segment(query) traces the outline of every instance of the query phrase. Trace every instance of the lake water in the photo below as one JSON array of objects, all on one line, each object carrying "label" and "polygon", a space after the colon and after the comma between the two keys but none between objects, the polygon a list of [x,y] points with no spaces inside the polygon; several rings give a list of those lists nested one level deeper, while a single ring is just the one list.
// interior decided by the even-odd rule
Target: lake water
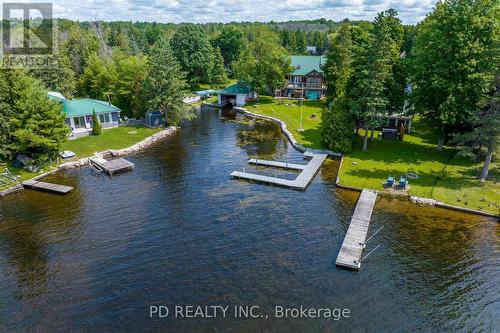
[{"label": "lake water", "polygon": [[[378,249],[365,260],[359,273],[339,268],[334,264],[359,193],[334,188],[338,162],[328,161],[305,192],[233,180],[229,176],[233,170],[251,169],[246,160],[254,157],[303,163],[301,154],[293,149],[275,124],[243,118],[220,118],[216,110],[203,110],[198,117],[169,138],[139,154],[126,157],[135,163],[135,170],[109,178],[82,167],[50,176],[46,180],[76,187],[69,195],[62,196],[26,190],[0,199],[0,331],[15,332],[151,332],[260,332],[265,331],[288,332],[417,332],[491,332],[500,330],[499,223],[492,219],[433,208],[424,208],[394,199],[378,199],[369,232],[384,227],[368,244],[366,253],[380,244]],[[150,305],[235,305],[258,306],[269,318],[247,319],[228,317],[197,319],[149,318]],[[332,319],[285,319],[272,316],[275,305],[315,308],[349,308],[351,317],[336,321]],[[280,177],[295,177],[293,173],[277,172]],[[274,170],[267,169],[260,172],[274,175]]]}]

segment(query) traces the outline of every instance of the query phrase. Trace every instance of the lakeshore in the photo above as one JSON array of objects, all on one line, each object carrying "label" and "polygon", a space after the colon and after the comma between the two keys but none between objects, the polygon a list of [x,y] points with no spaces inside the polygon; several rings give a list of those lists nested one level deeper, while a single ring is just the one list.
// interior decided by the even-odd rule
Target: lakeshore
[{"label": "lakeshore", "polygon": [[[403,196],[410,200],[410,196],[434,199],[444,208],[457,207],[466,212],[500,216],[499,209],[494,205],[500,195],[500,175],[494,166],[490,172],[490,180],[481,183],[474,175],[479,174],[481,164],[472,162],[462,157],[455,156],[456,152],[448,146],[441,153],[435,149],[436,133],[417,120],[413,126],[412,133],[405,135],[404,142],[376,138],[369,142],[368,152],[361,152],[363,131],[360,131],[360,136],[355,138],[352,151],[344,155],[338,177],[337,185],[349,189],[359,190],[367,188],[389,195]],[[308,138],[320,136],[322,104],[316,101],[310,103],[303,113],[303,123],[304,131],[297,131],[300,123],[300,107],[295,105],[296,101],[277,101],[269,97],[261,97],[261,100],[249,104],[246,108],[250,113],[266,117],[273,121],[279,120],[291,135],[293,139],[293,144],[305,149],[325,149],[319,142]],[[420,179],[410,182],[410,191],[402,193],[390,193],[383,188],[382,184],[389,175],[398,176],[405,174],[410,170],[418,172]]]},{"label": "lakeshore", "polygon": [[[96,154],[104,155],[109,154],[114,157],[124,156],[138,152],[148,147],[154,143],[167,137],[175,132],[178,128],[173,126],[165,128],[147,129],[142,127],[130,126],[107,130],[105,135],[96,137],[91,136],[65,142],[65,147],[68,151],[72,149],[78,154],[73,158],[69,159],[65,162],[58,165],[45,172],[38,174],[29,173],[22,169],[13,174],[21,174],[20,183],[27,180],[38,181],[58,171],[84,166],[88,164],[88,158]],[[3,189],[0,193],[0,197],[4,196],[22,189],[22,187],[17,184],[11,187]],[[138,138],[144,137],[144,133],[153,133],[153,134],[127,147],[132,142]],[[120,140],[112,141],[117,136],[125,134],[133,135]],[[139,128],[149,131],[142,131],[142,133],[137,133]],[[108,147],[101,151],[96,151],[96,149],[103,149],[103,147]]]}]

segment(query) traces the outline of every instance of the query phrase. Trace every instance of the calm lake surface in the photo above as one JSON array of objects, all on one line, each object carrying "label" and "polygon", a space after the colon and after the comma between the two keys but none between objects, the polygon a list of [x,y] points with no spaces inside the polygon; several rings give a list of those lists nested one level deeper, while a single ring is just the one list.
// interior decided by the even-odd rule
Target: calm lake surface
[{"label": "calm lake surface", "polygon": [[[366,253],[379,244],[379,249],[368,257],[359,272],[337,268],[334,264],[359,193],[336,189],[333,185],[339,162],[328,161],[305,192],[233,180],[229,176],[233,170],[251,169],[246,160],[254,157],[303,163],[301,154],[293,149],[274,124],[242,118],[220,118],[216,110],[202,110],[197,119],[185,126],[173,136],[139,154],[126,157],[135,163],[135,170],[109,178],[84,167],[47,177],[47,181],[75,186],[75,191],[63,196],[26,190],[0,199],[0,331],[15,332],[151,332],[260,332],[265,331],[288,332],[498,332],[500,328],[499,224],[496,220],[432,208],[422,208],[399,200],[378,199],[369,233],[385,226],[368,244]],[[234,317],[210,319],[149,318],[149,305],[259,305],[269,319],[239,319]],[[279,319],[272,316],[275,305],[321,308],[349,308],[352,317],[338,321],[330,319]],[[277,176],[296,177],[280,170]],[[258,171],[274,175],[274,169]]]}]

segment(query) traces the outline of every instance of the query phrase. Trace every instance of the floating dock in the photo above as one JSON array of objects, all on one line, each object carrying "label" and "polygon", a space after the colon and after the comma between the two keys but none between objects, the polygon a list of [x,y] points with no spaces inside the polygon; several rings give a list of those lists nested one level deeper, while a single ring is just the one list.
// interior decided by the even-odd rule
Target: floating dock
[{"label": "floating dock", "polygon": [[23,187],[33,189],[49,192],[61,194],[65,194],[73,190],[73,187],[62,185],[55,184],[44,182],[33,180],[27,180],[22,183]]},{"label": "floating dock", "polygon": [[100,170],[112,175],[115,173],[134,169],[134,164],[122,158],[112,159],[114,160],[107,160],[100,156],[96,156],[88,159],[91,166],[95,167]]},{"label": "floating dock", "polygon": [[337,258],[336,261],[336,265],[355,269],[359,269],[361,264],[361,256],[364,248],[370,222],[377,195],[377,192],[371,190],[363,189],[358,201],[348,229]]},{"label": "floating dock", "polygon": [[297,170],[301,170],[301,173],[297,176],[295,180],[290,180],[262,175],[236,171],[230,174],[234,178],[244,179],[286,187],[294,189],[305,190],[317,172],[328,155],[326,154],[313,154],[307,153],[303,155],[306,158],[312,158],[307,165],[292,164],[284,162],[251,159],[249,163],[260,165],[293,169],[292,166]]}]

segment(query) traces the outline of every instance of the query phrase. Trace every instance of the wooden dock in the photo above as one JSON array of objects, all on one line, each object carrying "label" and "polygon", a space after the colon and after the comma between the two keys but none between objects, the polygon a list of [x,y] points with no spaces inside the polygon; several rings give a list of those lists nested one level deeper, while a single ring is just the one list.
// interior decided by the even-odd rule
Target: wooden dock
[{"label": "wooden dock", "polygon": [[377,195],[376,191],[363,189],[357,204],[348,229],[337,258],[336,263],[337,265],[349,268],[359,269],[361,264],[361,256],[364,248],[370,222]]},{"label": "wooden dock", "polygon": [[61,194],[65,194],[73,190],[73,187],[62,185],[44,182],[33,180],[27,180],[22,183],[23,187],[33,189],[49,192]]},{"label": "wooden dock", "polygon": [[262,175],[243,172],[235,171],[230,175],[234,178],[237,178],[251,180],[290,188],[294,189],[305,190],[317,172],[328,155],[326,154],[308,154],[303,157],[311,157],[311,159],[307,165],[292,164],[281,162],[261,160],[251,160],[248,162],[255,164],[284,168],[287,164],[289,169],[293,169],[289,166],[292,165],[298,170],[302,172],[297,176],[295,180],[290,180]]},{"label": "wooden dock", "polygon": [[296,170],[304,170],[306,166],[306,165],[283,162],[275,161],[264,160],[254,159],[250,159],[247,163],[252,164],[261,165],[269,167],[274,167],[287,169]]},{"label": "wooden dock", "polygon": [[134,169],[134,164],[122,158],[112,159],[114,160],[107,160],[100,156],[96,156],[88,159],[91,166],[95,167],[100,170],[112,175],[115,173]]}]

